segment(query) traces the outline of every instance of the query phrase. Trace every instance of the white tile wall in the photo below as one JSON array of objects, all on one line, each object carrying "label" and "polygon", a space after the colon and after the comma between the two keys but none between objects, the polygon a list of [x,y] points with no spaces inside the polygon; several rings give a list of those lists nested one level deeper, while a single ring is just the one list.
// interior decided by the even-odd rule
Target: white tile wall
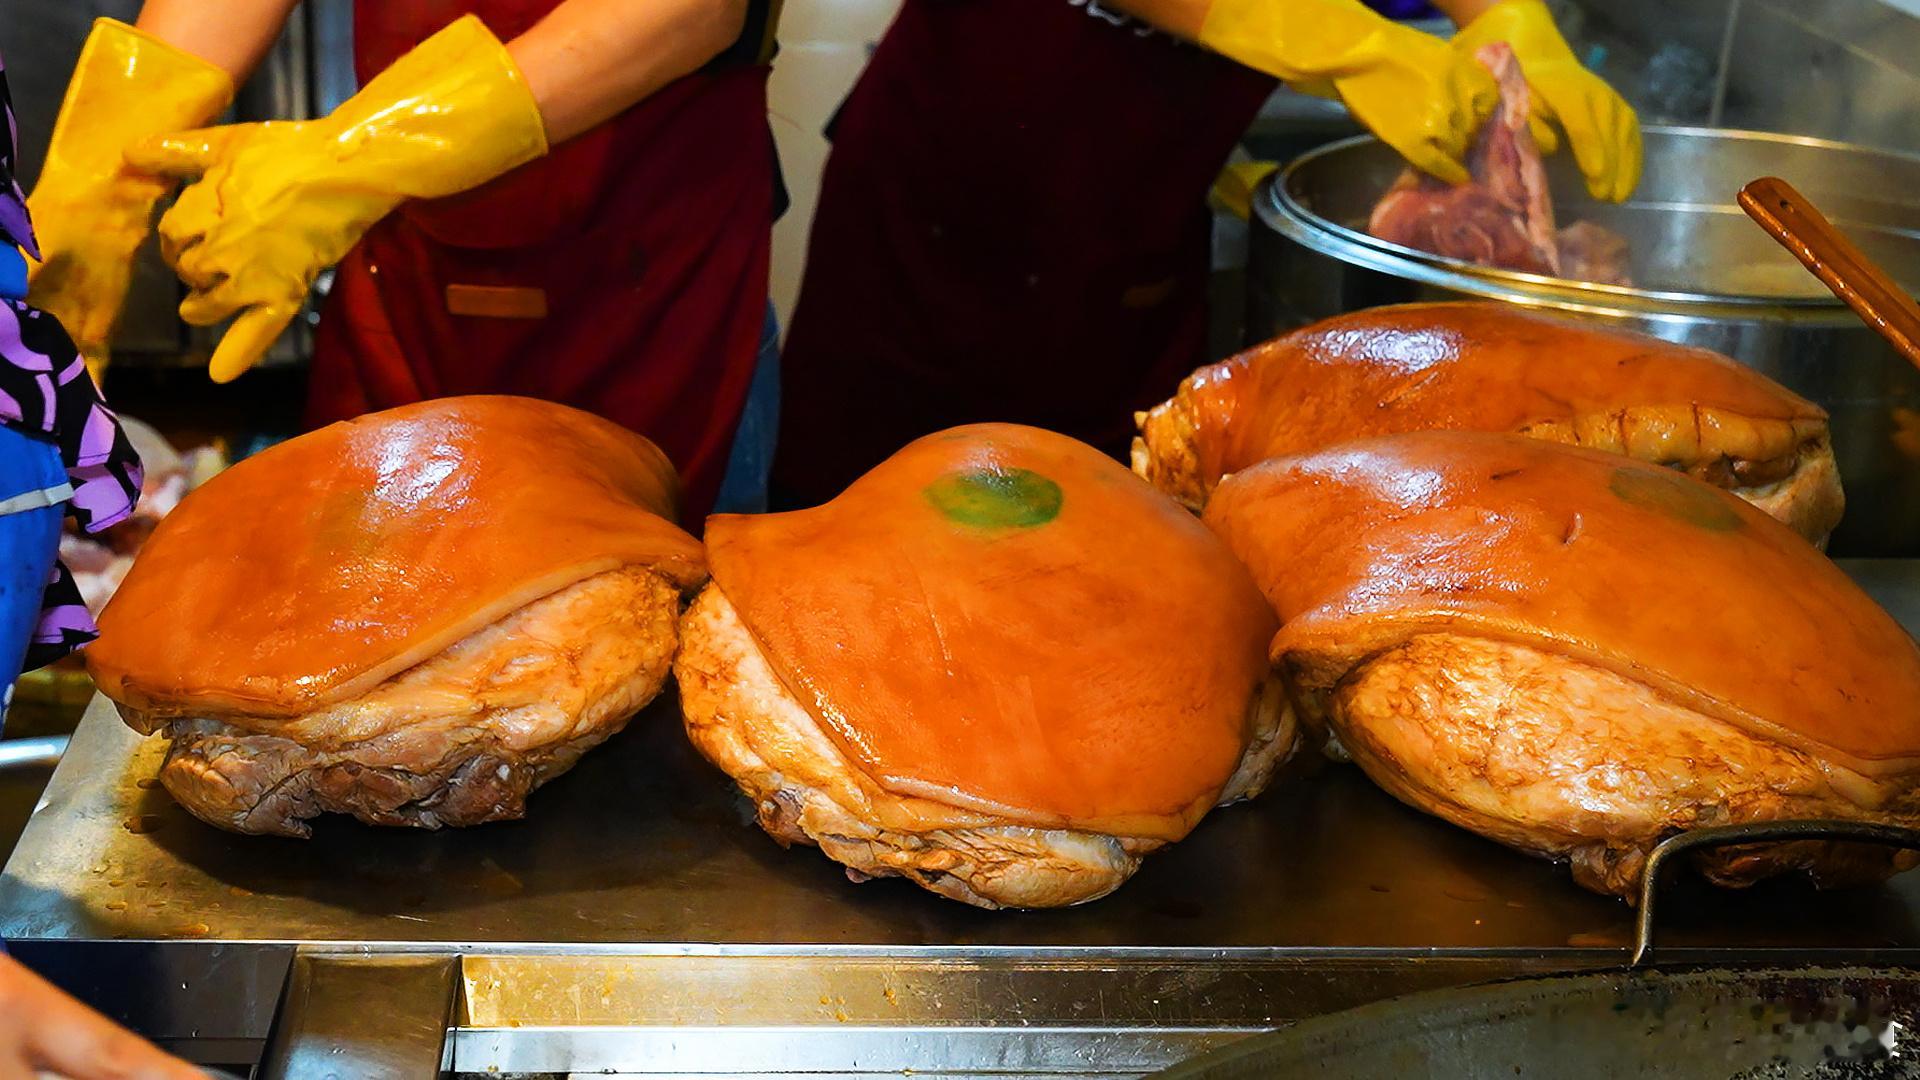
[{"label": "white tile wall", "polygon": [[902,0],[786,0],[780,28],[780,49],[770,82],[770,118],[792,204],[774,230],[770,289],[784,331],[796,297],[804,267],[806,245],[828,149],[822,130],[861,72],[870,50],[884,32]]}]

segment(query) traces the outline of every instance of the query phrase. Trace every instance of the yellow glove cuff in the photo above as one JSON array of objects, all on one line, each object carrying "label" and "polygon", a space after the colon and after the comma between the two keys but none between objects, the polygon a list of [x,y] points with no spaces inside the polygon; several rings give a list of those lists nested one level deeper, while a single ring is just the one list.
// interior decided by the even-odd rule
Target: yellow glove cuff
[{"label": "yellow glove cuff", "polygon": [[187,132],[130,147],[127,161],[153,173],[194,180],[159,224],[163,256],[194,291],[180,306],[187,322],[206,326],[237,315],[208,364],[215,381],[228,381],[253,366],[295,315],[318,271],[339,261],[375,222],[409,199],[437,198],[469,190],[545,153],[548,143],[538,103],[505,46],[475,16],[458,20],[414,48],[325,118],[309,121],[230,126]]},{"label": "yellow glove cuff", "polygon": [[96,176],[110,176],[122,170],[124,148],[141,138],[201,126],[226,109],[236,90],[231,76],[223,69],[120,21],[103,18],[96,20],[81,53],[53,131],[44,174],[68,170]]},{"label": "yellow glove cuff", "polygon": [[1268,161],[1252,161],[1230,164],[1219,173],[1211,192],[1212,201],[1221,209],[1243,220],[1250,219],[1252,199],[1261,182],[1278,170],[1279,164]]},{"label": "yellow glove cuff", "polygon": [[1275,76],[1307,93],[1335,93],[1356,119],[1418,169],[1456,184],[1469,178],[1462,160],[1475,129],[1497,103],[1499,93],[1490,76],[1438,38],[1389,21],[1355,0],[1214,0],[1201,27],[1200,42],[1225,56]]},{"label": "yellow glove cuff", "polygon": [[374,180],[374,188],[410,198],[431,198],[464,192],[548,152],[546,129],[537,101],[506,47],[478,17],[468,15],[454,22],[407,53],[321,122],[337,135],[339,165]]},{"label": "yellow glove cuff", "polygon": [[1578,63],[1570,47],[1560,33],[1544,0],[1501,0],[1460,29],[1453,39],[1456,47],[1470,51],[1497,40],[1511,44],[1523,62]]},{"label": "yellow glove cuff", "polygon": [[1306,0],[1302,2],[1277,2],[1273,0],[1214,0],[1203,22],[1197,41],[1207,48],[1293,85],[1348,74],[1354,65],[1378,54],[1400,28],[1354,0]]}]

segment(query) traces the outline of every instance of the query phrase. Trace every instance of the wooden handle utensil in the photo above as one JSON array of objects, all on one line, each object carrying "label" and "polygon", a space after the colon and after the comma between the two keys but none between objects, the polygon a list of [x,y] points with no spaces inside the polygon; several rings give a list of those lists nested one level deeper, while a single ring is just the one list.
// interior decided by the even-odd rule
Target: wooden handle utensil
[{"label": "wooden handle utensil", "polygon": [[1739,205],[1761,226],[1898,351],[1920,368],[1920,305],[1786,181],[1771,176],[1752,181],[1738,193]]}]

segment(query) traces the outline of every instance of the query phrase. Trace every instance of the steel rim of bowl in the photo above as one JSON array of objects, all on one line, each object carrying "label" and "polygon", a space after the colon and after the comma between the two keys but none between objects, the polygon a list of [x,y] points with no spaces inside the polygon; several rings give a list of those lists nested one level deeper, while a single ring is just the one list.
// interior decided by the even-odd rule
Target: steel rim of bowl
[{"label": "steel rim of bowl", "polygon": [[[1253,206],[1261,219],[1276,231],[1320,253],[1401,278],[1498,299],[1593,310],[1596,304],[1620,305],[1605,309],[1617,314],[1643,314],[1647,308],[1728,309],[1746,316],[1760,308],[1827,317],[1848,314],[1846,306],[1833,296],[1767,297],[1632,288],[1486,267],[1385,241],[1326,218],[1303,206],[1290,192],[1292,178],[1327,158],[1380,142],[1372,135],[1357,135],[1323,145],[1297,157],[1263,181]],[[1811,137],[1735,129],[1651,125],[1644,128],[1646,133],[1733,142],[1763,142],[1888,159],[1920,168],[1920,156]],[[1736,203],[1673,203],[1647,204],[1742,215]]]},{"label": "steel rim of bowl", "polygon": [[1464,1026],[1478,1021],[1497,1023],[1500,1017],[1546,1011],[1559,1002],[1579,1001],[1609,987],[1616,994],[1671,988],[1784,981],[1916,980],[1915,972],[1906,968],[1824,965],[1796,968],[1777,965],[1697,967],[1672,971],[1602,969],[1433,989],[1379,1001],[1325,1015],[1305,1018],[1295,1024],[1230,1044],[1155,1074],[1166,1080],[1190,1080],[1228,1069],[1245,1076],[1245,1066],[1277,1057],[1272,1065],[1295,1064],[1301,1049],[1323,1041],[1357,1040],[1361,1031],[1376,1039],[1404,1037],[1418,1023]]}]

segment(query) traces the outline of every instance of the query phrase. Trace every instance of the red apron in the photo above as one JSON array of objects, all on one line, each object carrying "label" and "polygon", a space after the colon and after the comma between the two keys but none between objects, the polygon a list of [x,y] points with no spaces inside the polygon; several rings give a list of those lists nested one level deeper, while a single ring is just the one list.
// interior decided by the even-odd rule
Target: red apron
[{"label": "red apron", "polygon": [[913,437],[960,423],[1003,419],[1054,428],[1119,454],[1131,435],[1131,412],[1168,397],[1179,379],[1205,361],[1210,220],[1204,198],[1224,161],[1276,84],[1270,78],[1116,16],[1088,0],[907,0],[836,120],[803,286],[783,353],[783,416],[774,487],[785,499],[823,500]]},{"label": "red apron", "polygon": [[[774,179],[762,65],[699,73],[678,80],[608,123],[472,193],[407,205],[374,227],[339,267],[316,342],[307,415],[313,425],[437,396],[477,393],[519,394],[565,403],[603,415],[655,440],[679,467],[685,484],[683,518],[698,522],[718,490],[751,376],[765,315]],[[462,14],[477,13],[503,41],[525,33],[560,0],[360,0],[355,10],[356,60],[362,82]]]}]

